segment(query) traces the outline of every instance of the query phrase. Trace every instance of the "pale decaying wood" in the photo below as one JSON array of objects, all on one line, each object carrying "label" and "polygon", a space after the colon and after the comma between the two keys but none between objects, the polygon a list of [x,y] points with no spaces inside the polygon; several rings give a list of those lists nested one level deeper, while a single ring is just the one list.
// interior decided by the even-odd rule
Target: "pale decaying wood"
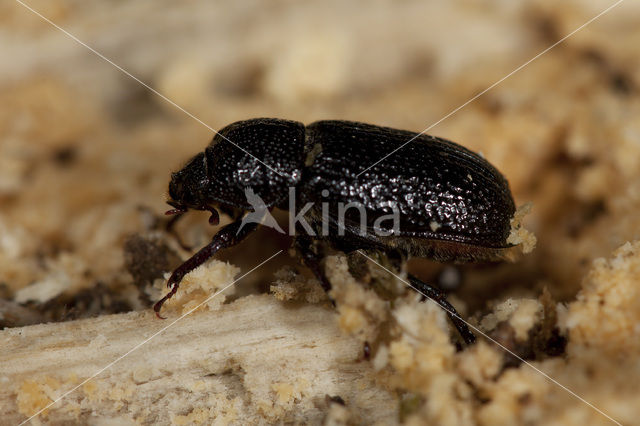
[{"label": "pale decaying wood", "polygon": [[[215,311],[199,311],[181,320],[54,405],[35,420],[42,422],[104,423],[105,419],[116,418],[119,424],[135,423],[186,424],[201,422],[208,424],[264,424],[283,421],[317,424],[324,422],[329,411],[326,395],[338,395],[344,399],[352,421],[358,423],[395,422],[395,402],[390,393],[374,385],[371,364],[360,360],[363,346],[338,328],[334,310],[316,305],[279,302],[270,295],[244,297]],[[7,424],[22,421],[54,399],[95,373],[171,322],[156,320],[151,312],[145,311],[70,322],[39,325],[0,331],[0,416]]]}]

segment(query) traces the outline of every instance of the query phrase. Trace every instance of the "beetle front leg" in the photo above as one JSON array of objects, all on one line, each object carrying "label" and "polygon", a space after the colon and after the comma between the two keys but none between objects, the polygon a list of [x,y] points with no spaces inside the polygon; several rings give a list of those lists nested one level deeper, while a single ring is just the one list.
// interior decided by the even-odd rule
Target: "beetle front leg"
[{"label": "beetle front leg", "polygon": [[195,254],[176,269],[174,271],[168,281],[167,286],[172,290],[154,305],[154,310],[159,318],[163,318],[159,314],[162,305],[176,293],[180,283],[184,276],[204,263],[214,255],[221,249],[233,246],[239,243],[257,228],[258,223],[245,223],[243,227],[242,220],[240,219],[224,227],[213,237],[212,242],[201,249]]},{"label": "beetle front leg", "polygon": [[174,216],[167,222],[165,230],[175,238],[178,244],[183,249],[189,251],[192,249],[190,246],[184,243],[175,229],[175,225],[179,219],[184,216],[185,212],[177,212],[175,213],[171,210],[165,214],[171,214]]},{"label": "beetle front leg", "polygon": [[475,336],[470,330],[468,326],[455,309],[446,299],[446,295],[441,290],[430,285],[409,274],[408,277],[412,287],[423,295],[423,301],[427,297],[431,299],[443,308],[463,339],[468,344],[474,344],[476,339]]}]

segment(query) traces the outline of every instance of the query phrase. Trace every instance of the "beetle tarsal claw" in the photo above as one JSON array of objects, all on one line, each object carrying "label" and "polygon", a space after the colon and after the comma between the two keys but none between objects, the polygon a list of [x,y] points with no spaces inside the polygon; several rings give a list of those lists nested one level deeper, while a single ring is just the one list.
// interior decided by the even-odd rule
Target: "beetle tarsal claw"
[{"label": "beetle tarsal claw", "polygon": [[157,302],[154,304],[153,309],[157,318],[162,319],[166,319],[166,317],[161,316],[160,313],[161,308],[165,301],[169,298],[171,293],[169,293]]},{"label": "beetle tarsal claw", "polygon": [[164,297],[154,304],[153,308],[155,312],[157,317],[161,319],[167,319],[159,314],[159,313],[164,303],[168,300],[177,292],[178,286],[178,282],[172,282],[171,280],[167,283],[167,287],[171,289]]}]

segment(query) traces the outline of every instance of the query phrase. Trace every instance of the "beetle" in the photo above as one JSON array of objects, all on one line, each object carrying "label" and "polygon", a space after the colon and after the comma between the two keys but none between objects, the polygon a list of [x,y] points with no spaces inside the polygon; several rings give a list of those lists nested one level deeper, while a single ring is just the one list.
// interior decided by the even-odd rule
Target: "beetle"
[{"label": "beetle", "polygon": [[[172,174],[169,189],[171,210],[166,213],[180,216],[190,209],[211,211],[210,223],[218,224],[220,211],[231,216],[233,222],[220,229],[210,242],[174,271],[167,282],[170,292],[153,306],[157,315],[163,303],[175,294],[183,277],[222,249],[238,244],[258,227],[260,223],[244,223],[242,218],[255,211],[246,191],[259,196],[266,209],[290,209],[292,188],[296,202],[311,206],[303,215],[310,226],[297,228],[293,244],[302,261],[318,278],[326,291],[332,288],[321,266],[324,250],[329,247],[349,253],[355,250],[374,250],[406,259],[411,256],[429,258],[439,261],[465,262],[498,260],[511,245],[507,243],[515,207],[508,183],[501,173],[481,156],[453,142],[433,136],[357,122],[337,120],[318,121],[306,126],[299,122],[280,119],[258,118],[233,123],[222,129],[203,152],[196,155],[179,171]],[[475,338],[441,291],[409,275],[410,285],[443,307],[465,341],[470,344]],[[394,227],[380,219],[396,212]],[[345,211],[344,203],[361,207]],[[382,158],[386,158],[369,169],[365,168]],[[366,213],[364,225],[361,214]]]}]

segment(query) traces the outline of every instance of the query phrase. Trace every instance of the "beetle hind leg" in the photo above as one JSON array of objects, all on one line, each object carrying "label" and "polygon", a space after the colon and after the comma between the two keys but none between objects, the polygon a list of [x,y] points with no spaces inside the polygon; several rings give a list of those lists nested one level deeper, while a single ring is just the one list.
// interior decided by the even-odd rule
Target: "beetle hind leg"
[{"label": "beetle hind leg", "polygon": [[411,286],[417,291],[423,295],[422,300],[430,299],[437,303],[442,308],[446,311],[447,315],[453,323],[466,344],[473,344],[476,340],[475,336],[471,331],[466,323],[451,304],[446,299],[446,295],[439,289],[428,284],[409,274],[408,277]]},{"label": "beetle hind leg", "polygon": [[[475,336],[471,331],[466,323],[455,309],[446,299],[446,294],[441,290],[428,284],[409,274],[408,276],[411,287],[423,295],[422,300],[431,299],[444,309],[460,335],[466,344],[473,344],[476,340]],[[304,265],[309,268],[318,279],[326,292],[331,291],[331,285],[326,275],[322,265],[323,253],[317,251],[318,247],[314,247],[314,243],[311,238],[299,236],[295,238],[293,245],[295,249],[299,254]],[[402,259],[401,255],[398,259]]]}]

